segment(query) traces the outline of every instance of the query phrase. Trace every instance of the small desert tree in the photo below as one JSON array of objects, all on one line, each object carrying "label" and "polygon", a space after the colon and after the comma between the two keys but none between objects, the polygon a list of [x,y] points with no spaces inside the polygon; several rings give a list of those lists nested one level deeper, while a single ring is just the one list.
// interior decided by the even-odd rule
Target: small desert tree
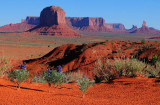
[{"label": "small desert tree", "polygon": [[17,84],[18,89],[20,89],[20,85],[28,78],[29,74],[30,73],[25,70],[17,70],[13,71],[13,70],[8,74],[8,78],[11,79],[9,80]]},{"label": "small desert tree", "polygon": [[50,93],[51,83],[53,83],[53,91],[55,87],[56,89],[56,87],[60,86],[64,79],[64,74],[63,73],[59,73],[54,70],[53,69],[49,75],[46,71],[44,74],[44,78],[48,83],[49,87],[49,91]]},{"label": "small desert tree", "polygon": [[77,80],[77,84],[79,87],[79,88],[82,92],[83,98],[85,96],[85,92],[95,83],[94,81],[90,81],[90,79],[84,77],[82,78],[81,78]]}]

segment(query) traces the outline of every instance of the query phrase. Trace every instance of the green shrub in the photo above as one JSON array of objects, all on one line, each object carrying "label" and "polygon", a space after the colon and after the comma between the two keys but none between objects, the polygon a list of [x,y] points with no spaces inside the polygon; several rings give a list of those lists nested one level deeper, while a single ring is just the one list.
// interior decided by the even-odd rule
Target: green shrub
[{"label": "green shrub", "polygon": [[79,88],[82,92],[83,98],[85,96],[85,92],[94,84],[94,81],[90,81],[90,79],[83,77],[85,78],[81,78],[77,80],[77,84],[79,87]]},{"label": "green shrub", "polygon": [[160,61],[156,62],[155,72],[155,76],[156,78],[160,78],[160,62],[158,62]]},{"label": "green shrub", "polygon": [[83,77],[83,72],[82,74],[79,70],[78,72],[69,72],[65,74],[66,81],[71,82],[76,82],[78,79]]},{"label": "green shrub", "polygon": [[116,72],[118,75],[118,76],[122,76],[123,74],[124,65],[122,61],[117,59],[116,59],[113,64],[114,68],[115,68]]},{"label": "green shrub", "polygon": [[116,74],[111,70],[112,65],[108,62],[110,61],[108,60],[104,62],[102,62],[99,58],[96,63],[95,61],[94,71],[95,69],[94,75],[94,79],[96,83],[98,83],[102,81],[103,80],[108,81],[106,82],[110,82],[116,78]]},{"label": "green shrub", "polygon": [[54,70],[53,71],[52,69],[51,74],[47,74],[47,72],[44,73],[44,78],[48,83],[49,87],[49,91],[50,93],[51,83],[53,83],[53,91],[54,89],[55,88],[61,85],[61,84],[64,80],[64,74],[63,73],[59,73]]},{"label": "green shrub", "polygon": [[152,66],[152,68],[150,67],[146,68],[145,71],[145,76],[149,78],[160,78],[160,62],[156,62],[154,69]]},{"label": "green shrub", "polygon": [[129,60],[125,60],[125,62],[124,67],[125,65],[124,70],[124,76],[129,76],[133,77],[137,75],[137,74],[141,74],[141,73],[145,67],[146,65],[146,64],[142,62],[137,60],[138,59],[127,59]]},{"label": "green shrub", "polygon": [[144,38],[142,41],[141,39],[141,43],[144,44],[146,44],[144,43],[146,42]]},{"label": "green shrub", "polygon": [[32,80],[32,82],[34,82],[38,83],[39,81],[37,77],[35,75]]},{"label": "green shrub", "polygon": [[13,71],[13,70],[8,74],[8,79],[9,77],[10,81],[15,82],[18,86],[16,87],[20,88],[20,85],[28,78],[29,74],[30,73],[25,70],[17,70]]}]

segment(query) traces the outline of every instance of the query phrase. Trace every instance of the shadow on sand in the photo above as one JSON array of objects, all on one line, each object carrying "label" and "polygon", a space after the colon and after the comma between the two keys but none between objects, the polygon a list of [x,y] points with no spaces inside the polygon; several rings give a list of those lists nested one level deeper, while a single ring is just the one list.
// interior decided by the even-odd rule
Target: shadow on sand
[{"label": "shadow on sand", "polygon": [[[47,91],[37,89],[33,89],[24,87],[20,87],[20,89],[32,90],[35,91],[45,92]],[[16,90],[18,89],[16,89],[17,87],[18,86],[8,85],[4,86],[6,85],[1,85],[0,83],[0,87],[5,87],[10,88]],[[13,87],[15,88],[12,88]]]}]

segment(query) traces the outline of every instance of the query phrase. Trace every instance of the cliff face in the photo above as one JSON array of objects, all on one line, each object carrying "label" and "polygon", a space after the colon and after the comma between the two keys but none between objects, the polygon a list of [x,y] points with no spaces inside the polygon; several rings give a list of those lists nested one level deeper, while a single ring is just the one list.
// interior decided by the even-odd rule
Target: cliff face
[{"label": "cliff face", "polygon": [[50,26],[55,25],[66,24],[65,19],[65,13],[62,8],[54,6],[50,6],[52,7],[47,7],[43,9],[40,15],[40,25],[43,26]]},{"label": "cliff face", "polygon": [[82,31],[93,32],[107,32],[110,30],[106,27],[105,26],[105,20],[102,18],[97,18],[83,17],[66,17],[66,22],[68,26],[74,29]]},{"label": "cliff face", "polygon": [[113,29],[116,30],[125,30],[125,26],[122,24],[113,24]]},{"label": "cliff face", "polygon": [[113,31],[125,31],[126,30],[124,25],[122,24],[105,24],[106,27]]},{"label": "cliff face", "polygon": [[[83,17],[64,17],[64,14],[61,12],[57,12],[62,14],[57,14],[57,17],[59,18],[55,18],[55,16],[52,17],[46,14],[44,14],[43,18],[41,20],[46,21],[44,22],[45,23],[41,22],[41,26],[45,24],[47,26],[49,26],[49,24],[53,25],[53,23],[56,25],[57,24],[62,24],[60,25],[64,26],[63,24],[67,25],[68,27],[66,29],[69,27],[75,30],[81,31],[92,32],[115,32],[128,33],[145,34],[160,34],[160,31],[153,28],[148,27],[145,21],[143,23],[141,28],[136,28],[138,27],[133,25],[132,29],[126,30],[124,25],[122,24],[105,24],[105,20],[103,18],[99,18]],[[40,24],[40,18],[41,17],[36,17],[28,16],[27,18],[21,21],[21,23],[14,24],[10,24],[0,27],[0,31],[3,32],[21,32],[29,30],[36,26]],[[53,13],[56,11],[52,11]],[[53,22],[57,22],[58,23],[55,23]],[[45,17],[45,20],[44,19]],[[46,23],[47,22],[49,23]]]},{"label": "cliff face", "polygon": [[22,18],[21,23],[25,23],[33,25],[39,25],[40,21],[40,18],[38,17],[27,16],[25,20],[23,20]]},{"label": "cliff face", "polygon": [[[0,30],[4,31],[8,31],[12,32],[19,31],[23,32],[24,31],[29,30],[35,26],[38,25],[45,26],[43,25],[48,26],[50,26],[54,24],[54,25],[61,24],[68,24],[66,25],[75,30],[77,30],[89,32],[108,32],[109,30],[109,28],[105,26],[105,20],[102,18],[98,18],[82,17],[68,17],[64,18],[64,14],[60,12],[58,12],[58,16],[56,17],[60,17],[58,18],[55,17],[57,16],[51,16],[51,14],[47,13],[42,15],[40,19],[40,17],[34,17],[28,16],[25,20],[21,20],[21,23],[16,24],[13,26],[12,24],[9,28],[9,29],[3,26]],[[23,31],[23,28],[19,29],[19,27],[17,27],[17,25],[19,26],[20,25],[21,27],[25,27]],[[14,29],[14,30],[12,29],[13,27]],[[54,10],[53,12],[55,12]],[[26,26],[27,24],[27,28]],[[16,30],[16,26],[17,28]],[[62,18],[64,19],[61,19]]]},{"label": "cliff face", "polygon": [[87,26],[99,26],[100,27],[105,25],[105,20],[102,18],[97,18],[83,17],[66,17],[66,22],[68,26],[78,27],[81,28]]}]

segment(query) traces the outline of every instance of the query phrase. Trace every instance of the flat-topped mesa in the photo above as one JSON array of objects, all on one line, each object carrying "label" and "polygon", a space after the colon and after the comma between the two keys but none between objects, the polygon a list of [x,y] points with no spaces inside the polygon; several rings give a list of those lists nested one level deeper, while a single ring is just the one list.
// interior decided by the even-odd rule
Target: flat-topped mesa
[{"label": "flat-topped mesa", "polygon": [[48,26],[57,25],[66,24],[65,18],[65,14],[64,10],[60,7],[52,6],[48,7],[47,7],[43,9],[40,15],[40,25],[43,26]]},{"label": "flat-topped mesa", "polygon": [[66,17],[66,22],[68,26],[79,27],[81,28],[87,26],[104,26],[105,24],[105,20],[102,18],[98,18],[84,17]]},{"label": "flat-topped mesa", "polygon": [[105,21],[104,19],[100,17],[96,18],[86,17],[66,17],[66,22],[68,26],[74,29],[80,30],[80,31],[95,32],[107,32],[110,30],[106,27],[105,26]]},{"label": "flat-topped mesa", "polygon": [[106,27],[113,31],[125,31],[126,30],[124,25],[120,23],[113,23],[111,24],[105,24],[105,28]]},{"label": "flat-topped mesa", "polygon": [[104,26],[105,26],[105,20],[102,18],[87,18],[89,21],[89,26],[101,26],[99,27]]},{"label": "flat-topped mesa", "polygon": [[22,18],[21,23],[25,23],[33,25],[39,25],[40,21],[40,17],[27,16],[25,20],[23,20]]}]

